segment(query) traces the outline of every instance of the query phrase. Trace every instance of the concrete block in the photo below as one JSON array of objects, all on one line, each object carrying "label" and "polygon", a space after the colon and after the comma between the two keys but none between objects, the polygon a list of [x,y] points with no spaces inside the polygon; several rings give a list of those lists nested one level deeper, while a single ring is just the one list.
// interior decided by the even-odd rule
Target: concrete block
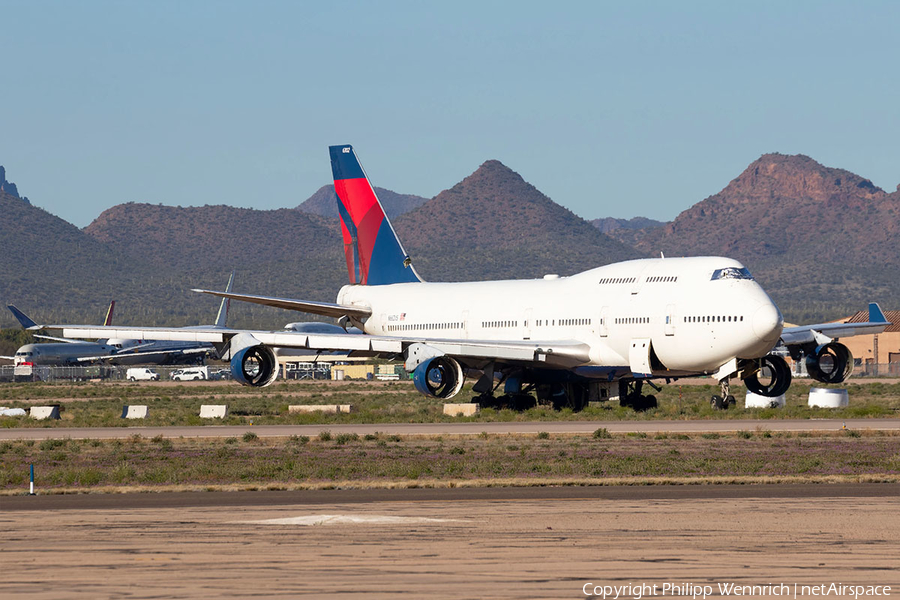
[{"label": "concrete block", "polygon": [[839,389],[817,388],[814,387],[810,389],[808,400],[808,407],[835,408],[847,407],[849,404],[849,396],[846,389]]},{"label": "concrete block", "polygon": [[747,391],[745,399],[745,408],[783,408],[785,405],[785,398],[783,394],[777,397],[767,397],[755,394],[749,391]]},{"label": "concrete block", "polygon": [[319,412],[331,414],[342,413],[351,413],[351,404],[346,404],[344,405],[289,405],[289,413],[304,413]]},{"label": "concrete block", "polygon": [[199,416],[201,418],[217,418],[221,419],[227,417],[227,405],[201,405]]},{"label": "concrete block", "polygon": [[60,420],[60,406],[35,406],[30,408],[30,417],[39,420],[51,419]]},{"label": "concrete block", "polygon": [[148,415],[148,405],[127,405],[123,407],[121,418],[132,419],[145,419]]},{"label": "concrete block", "polygon": [[449,403],[443,405],[443,414],[451,416],[472,416],[480,411],[480,405],[476,403]]}]

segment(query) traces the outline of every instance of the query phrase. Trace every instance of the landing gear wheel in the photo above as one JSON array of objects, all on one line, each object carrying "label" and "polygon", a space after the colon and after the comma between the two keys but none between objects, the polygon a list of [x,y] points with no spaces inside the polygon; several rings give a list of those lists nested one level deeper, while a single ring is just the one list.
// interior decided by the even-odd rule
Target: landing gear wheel
[{"label": "landing gear wheel", "polygon": [[711,407],[715,410],[724,410],[727,406],[726,401],[722,397],[717,395],[712,395],[710,402]]},{"label": "landing gear wheel", "polygon": [[479,395],[472,398],[472,402],[480,405],[481,408],[495,408],[499,406],[499,400],[489,393],[485,393]]},{"label": "landing gear wheel", "polygon": [[734,396],[732,395],[728,395],[725,400],[726,402],[726,408],[728,408],[736,406],[736,400]]}]

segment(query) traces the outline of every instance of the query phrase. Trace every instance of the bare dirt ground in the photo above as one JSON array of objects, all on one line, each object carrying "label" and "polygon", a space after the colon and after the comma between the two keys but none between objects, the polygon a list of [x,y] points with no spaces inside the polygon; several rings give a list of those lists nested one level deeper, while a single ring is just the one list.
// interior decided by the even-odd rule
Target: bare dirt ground
[{"label": "bare dirt ground", "polygon": [[659,598],[664,583],[707,585],[718,595],[717,584],[888,585],[900,591],[900,517],[896,498],[775,498],[590,500],[570,499],[475,500],[238,507],[197,507],[94,510],[3,511],[0,499],[0,596],[7,598],[294,598],[298,597],[377,598],[585,598],[584,585],[656,584]]}]

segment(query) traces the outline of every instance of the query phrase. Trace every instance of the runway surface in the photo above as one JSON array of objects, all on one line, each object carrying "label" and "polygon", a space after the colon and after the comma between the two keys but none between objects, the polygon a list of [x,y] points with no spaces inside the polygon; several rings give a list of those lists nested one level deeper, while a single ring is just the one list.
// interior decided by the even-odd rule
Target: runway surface
[{"label": "runway surface", "polygon": [[324,431],[363,435],[376,433],[406,435],[477,435],[485,432],[489,434],[535,434],[539,432],[562,434],[589,434],[600,428],[605,428],[612,433],[642,432],[647,433],[684,433],[754,431],[758,430],[803,432],[818,431],[834,431],[843,429],[890,431],[900,430],[900,418],[873,418],[869,419],[808,419],[641,421],[590,421],[520,422],[420,423],[343,424],[235,426],[127,427],[65,428],[61,427],[0,429],[0,440],[64,438],[81,439],[124,439],[134,435],[196,438],[202,437],[221,438],[239,436],[251,430],[261,437],[315,436]]},{"label": "runway surface", "polygon": [[596,586],[655,584],[660,598],[663,585],[709,585],[709,595],[720,596],[718,585],[811,585],[890,585],[894,593],[900,585],[900,517],[897,510],[898,486],[730,486],[646,488],[529,488],[506,490],[412,490],[378,492],[379,500],[357,490],[308,494],[255,492],[242,495],[200,494],[211,503],[182,505],[163,494],[59,498],[63,501],[108,502],[102,509],[6,510],[10,500],[0,497],[0,597],[36,600],[115,598],[408,598],[601,598]]},{"label": "runway surface", "polygon": [[372,504],[396,502],[518,501],[525,500],[608,500],[617,501],[654,500],[691,500],[839,498],[900,498],[900,484],[842,484],[707,485],[676,485],[591,486],[466,488],[398,489],[361,489],[225,492],[178,492],[148,493],[15,496],[0,497],[0,512],[27,510],[89,510],[204,507],[260,507],[284,505],[301,506],[317,506],[337,504]]}]

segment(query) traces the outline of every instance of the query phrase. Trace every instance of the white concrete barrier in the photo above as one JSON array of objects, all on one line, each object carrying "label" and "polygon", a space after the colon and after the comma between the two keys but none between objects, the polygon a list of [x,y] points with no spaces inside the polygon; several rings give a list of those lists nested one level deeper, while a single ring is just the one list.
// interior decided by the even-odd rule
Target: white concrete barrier
[{"label": "white concrete barrier", "polygon": [[39,420],[51,419],[60,420],[60,406],[35,406],[30,408],[30,417]]},{"label": "white concrete barrier", "polygon": [[148,405],[127,405],[123,407],[121,418],[130,419],[145,419],[148,415]]},{"label": "white concrete barrier", "polygon": [[766,397],[747,391],[745,399],[745,408],[783,408],[785,405],[785,397],[782,395],[775,397]]},{"label": "white concrete barrier", "polygon": [[289,413],[304,413],[319,412],[331,414],[342,413],[351,413],[351,404],[337,405],[322,405],[289,405]]},{"label": "white concrete barrier", "polygon": [[221,419],[227,417],[227,405],[201,405],[199,415],[200,418],[217,418]]},{"label": "white concrete barrier", "polygon": [[0,416],[14,417],[21,416],[25,416],[27,413],[25,409],[19,408],[0,407]]},{"label": "white concrete barrier", "polygon": [[480,405],[476,403],[449,403],[443,405],[443,414],[450,416],[472,416],[480,411]]},{"label": "white concrete barrier", "polygon": [[817,388],[814,387],[810,389],[808,400],[808,407],[835,408],[847,407],[849,404],[849,396],[846,389],[839,389]]}]

